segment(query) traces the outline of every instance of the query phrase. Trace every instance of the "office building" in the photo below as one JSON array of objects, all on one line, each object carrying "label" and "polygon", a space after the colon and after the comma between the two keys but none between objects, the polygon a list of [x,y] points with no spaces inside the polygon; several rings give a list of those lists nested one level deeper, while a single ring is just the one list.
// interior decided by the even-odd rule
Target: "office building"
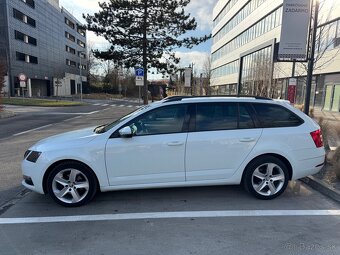
[{"label": "office building", "polygon": [[[280,42],[283,5],[283,0],[218,0],[213,12],[213,40],[211,60],[212,64],[212,75],[211,84],[216,94],[237,94],[237,83],[241,85],[241,94],[256,95],[263,95],[275,98],[287,98],[287,85],[290,77],[297,77],[297,88],[296,103],[301,105],[304,101],[306,88],[306,63],[296,63],[293,75],[293,64],[289,62],[277,62],[277,49]],[[312,86],[312,94],[311,103],[326,110],[339,111],[340,103],[340,1],[326,0],[321,0],[318,24],[316,50],[316,62]],[[242,69],[240,66],[242,60]]]},{"label": "office building", "polygon": [[[81,23],[71,14],[59,5],[59,0],[0,0],[0,60],[5,63],[8,68],[8,83],[5,89],[10,95],[15,96],[24,95],[30,97],[59,96],[66,96],[79,93],[81,81],[86,82],[87,73],[86,58],[86,32],[83,28]],[[27,78],[26,84],[20,83],[19,78],[20,74],[24,74]]]}]

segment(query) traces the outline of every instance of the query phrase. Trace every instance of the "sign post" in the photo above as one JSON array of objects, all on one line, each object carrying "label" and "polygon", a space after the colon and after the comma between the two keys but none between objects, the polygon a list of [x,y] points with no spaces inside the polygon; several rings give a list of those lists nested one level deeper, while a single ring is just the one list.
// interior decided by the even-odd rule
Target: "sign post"
[{"label": "sign post", "polygon": [[144,69],[142,68],[135,68],[136,83],[136,87],[137,85],[139,89],[139,102],[140,104],[141,96],[141,87],[145,86],[144,85]]},{"label": "sign post", "polygon": [[27,76],[25,74],[21,73],[18,77],[20,85],[20,88],[22,88],[22,96],[24,99],[24,88],[26,88]]}]

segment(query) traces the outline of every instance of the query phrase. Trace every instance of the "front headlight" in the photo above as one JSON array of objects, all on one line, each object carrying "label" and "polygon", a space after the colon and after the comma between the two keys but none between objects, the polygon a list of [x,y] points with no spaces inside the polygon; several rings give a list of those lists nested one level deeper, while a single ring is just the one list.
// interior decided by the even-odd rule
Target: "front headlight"
[{"label": "front headlight", "polygon": [[28,150],[27,150],[24,155],[24,159],[26,159],[26,158],[30,153],[32,151]]},{"label": "front headlight", "polygon": [[40,156],[41,154],[41,152],[33,151],[31,151],[31,152],[28,156],[26,160],[30,161],[31,162],[36,163],[36,162]]}]

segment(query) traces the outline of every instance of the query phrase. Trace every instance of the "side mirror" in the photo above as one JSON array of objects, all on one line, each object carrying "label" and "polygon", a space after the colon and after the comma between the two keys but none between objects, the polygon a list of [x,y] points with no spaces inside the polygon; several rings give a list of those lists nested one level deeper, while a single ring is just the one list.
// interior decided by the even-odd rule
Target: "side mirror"
[{"label": "side mirror", "polygon": [[133,136],[133,132],[131,128],[132,127],[127,126],[119,130],[120,137],[127,138],[131,138]]}]

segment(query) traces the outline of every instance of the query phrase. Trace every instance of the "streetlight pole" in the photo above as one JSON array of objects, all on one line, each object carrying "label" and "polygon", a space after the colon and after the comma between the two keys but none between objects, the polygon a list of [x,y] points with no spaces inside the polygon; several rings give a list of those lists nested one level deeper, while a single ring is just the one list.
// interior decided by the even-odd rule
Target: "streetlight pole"
[{"label": "streetlight pole", "polygon": [[310,102],[311,92],[313,76],[314,63],[315,59],[315,53],[316,39],[318,22],[319,8],[319,0],[315,0],[315,5],[314,18],[312,35],[311,40],[309,56],[308,61],[308,70],[307,75],[306,90],[306,94],[304,108],[304,113],[309,116]]},{"label": "streetlight pole", "polygon": [[80,98],[81,102],[83,101],[82,88],[82,64],[81,60],[83,52],[84,51],[80,51],[79,53],[80,63],[79,70],[80,68]]}]

